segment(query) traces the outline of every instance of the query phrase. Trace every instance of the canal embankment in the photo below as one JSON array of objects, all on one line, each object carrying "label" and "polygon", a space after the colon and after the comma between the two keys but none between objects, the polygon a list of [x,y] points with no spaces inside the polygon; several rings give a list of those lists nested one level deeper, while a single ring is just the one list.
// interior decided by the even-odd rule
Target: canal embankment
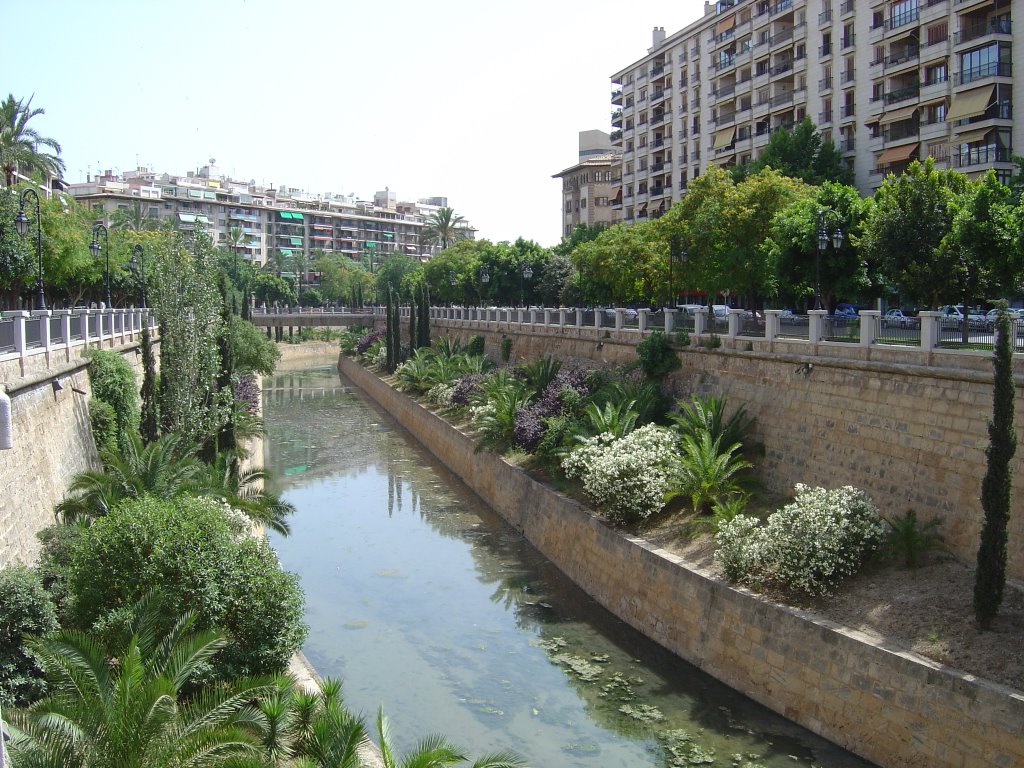
[{"label": "canal embankment", "polygon": [[672,652],[748,696],[843,747],[883,766],[976,766],[1024,764],[1024,694],[876,642],[859,633],[723,583],[699,567],[637,538],[613,529],[584,506],[532,479],[528,474],[495,455],[478,451],[474,440],[353,361],[342,357],[338,368],[389,413],[567,575],[608,610]]}]

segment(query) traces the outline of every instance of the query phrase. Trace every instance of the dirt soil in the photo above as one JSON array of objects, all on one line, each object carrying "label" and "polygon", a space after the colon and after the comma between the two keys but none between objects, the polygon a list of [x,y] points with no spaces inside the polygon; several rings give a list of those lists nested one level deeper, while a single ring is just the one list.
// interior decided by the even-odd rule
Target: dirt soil
[{"label": "dirt soil", "polygon": [[[974,570],[944,553],[930,553],[918,569],[910,569],[896,563],[879,560],[868,564],[863,571],[846,582],[833,598],[817,598],[772,594],[770,599],[803,609],[892,645],[966,672],[1024,692],[1024,584],[1013,582],[1007,584],[999,614],[991,631],[979,631],[972,616]],[[686,523],[677,519],[663,522],[640,534],[656,545],[713,572],[722,579],[721,570],[713,560],[714,543],[712,535],[706,533],[693,537],[686,536]]]}]

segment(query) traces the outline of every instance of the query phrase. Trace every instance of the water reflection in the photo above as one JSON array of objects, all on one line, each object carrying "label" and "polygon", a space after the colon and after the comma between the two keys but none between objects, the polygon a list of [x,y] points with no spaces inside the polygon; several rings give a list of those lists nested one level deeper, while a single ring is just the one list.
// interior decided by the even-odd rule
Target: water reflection
[{"label": "water reflection", "polygon": [[442,731],[475,754],[511,746],[537,766],[662,766],[666,765],[867,766],[739,695],[662,650],[600,608],[391,421],[331,369],[278,374],[265,380],[266,462],[273,482],[297,508],[290,539],[273,539],[285,567],[302,575],[311,632],[305,651],[320,673],[344,677],[346,697],[352,707],[370,714],[383,702],[397,728],[398,742],[407,748],[428,732]]}]

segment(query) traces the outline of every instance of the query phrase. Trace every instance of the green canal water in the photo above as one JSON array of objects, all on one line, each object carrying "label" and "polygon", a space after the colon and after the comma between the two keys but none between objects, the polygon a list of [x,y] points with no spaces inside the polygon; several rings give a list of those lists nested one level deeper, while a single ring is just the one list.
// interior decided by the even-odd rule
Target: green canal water
[{"label": "green canal water", "polygon": [[264,379],[265,459],[273,484],[296,508],[290,538],[271,537],[284,567],[301,575],[310,634],[304,651],[321,675],[342,677],[347,704],[371,718],[381,704],[391,719],[397,743],[405,749],[429,733],[442,732],[475,755],[496,749],[515,748],[536,767],[736,766],[849,768],[869,765],[733,691],[649,641],[592,601],[389,417],[332,368],[280,373]]}]

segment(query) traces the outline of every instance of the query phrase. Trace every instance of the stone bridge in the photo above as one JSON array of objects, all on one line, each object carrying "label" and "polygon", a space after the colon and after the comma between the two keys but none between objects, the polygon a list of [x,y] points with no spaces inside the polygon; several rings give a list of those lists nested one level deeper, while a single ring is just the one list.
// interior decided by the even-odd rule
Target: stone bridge
[{"label": "stone bridge", "polygon": [[301,307],[291,308],[254,309],[250,321],[258,327],[273,328],[326,327],[373,326],[374,318],[372,307],[362,310],[342,307],[331,309]]}]

